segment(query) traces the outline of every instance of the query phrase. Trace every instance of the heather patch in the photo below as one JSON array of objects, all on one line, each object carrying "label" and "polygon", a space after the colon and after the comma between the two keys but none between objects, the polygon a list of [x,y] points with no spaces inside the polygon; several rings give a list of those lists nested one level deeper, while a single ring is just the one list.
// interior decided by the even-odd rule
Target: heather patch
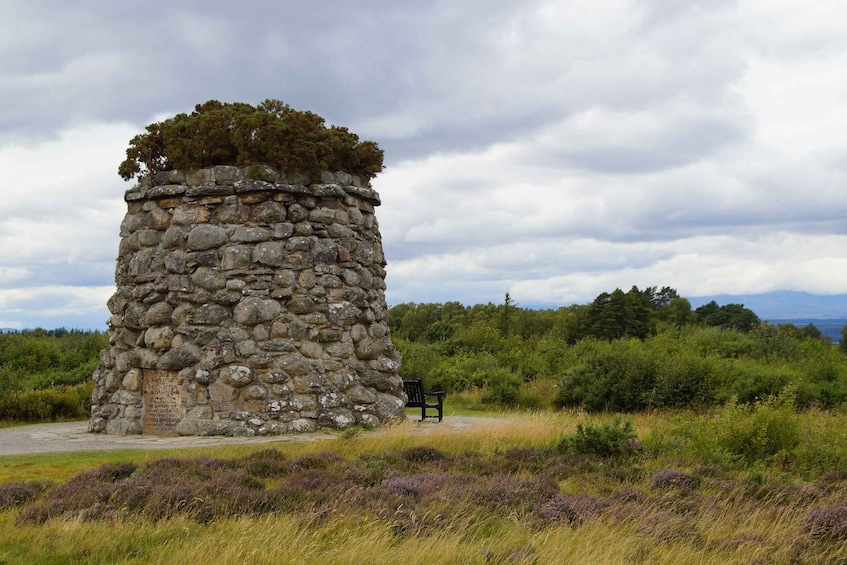
[{"label": "heather patch", "polygon": [[693,489],[699,486],[700,480],[694,476],[680,471],[669,469],[665,469],[653,475],[650,480],[651,486],[656,489],[680,488],[687,489]]},{"label": "heather patch", "polygon": [[40,494],[52,486],[52,483],[45,481],[28,481],[30,482],[17,483],[0,484],[0,511],[16,507],[22,506],[30,502]]},{"label": "heather patch", "polygon": [[847,506],[841,505],[815,509],[810,512],[805,521],[805,528],[804,532],[815,538],[827,538],[833,540],[843,541],[847,540]]},{"label": "heather patch", "polygon": [[579,526],[598,513],[603,506],[594,498],[585,494],[573,495],[556,494],[538,506],[537,513],[538,517],[546,523],[556,524],[565,523],[575,526]]},{"label": "heather patch", "polygon": [[[456,452],[427,446],[404,447],[344,456],[328,451],[292,457],[273,449],[258,450],[240,459],[167,457],[137,464],[112,464],[85,471],[58,485],[15,483],[0,486],[0,500],[20,527],[55,527],[67,518],[89,525],[98,522],[162,524],[181,520],[203,530],[242,521],[289,519],[305,531],[325,531],[327,536],[346,536],[349,528],[378,528],[400,545],[419,537],[435,544],[449,531],[469,543],[501,538],[514,528],[527,533],[524,539],[490,550],[491,559],[544,560],[550,554],[536,553],[527,542],[571,532],[580,538],[618,531],[637,540],[632,551],[645,561],[680,547],[685,551],[711,551],[763,555],[777,563],[790,550],[798,555],[831,556],[847,541],[847,509],[841,481],[822,477],[824,488],[808,483],[782,482],[778,474],[751,471],[731,479],[720,468],[677,464],[694,472],[648,465],[645,455],[622,457],[620,451],[604,457],[596,453],[559,452],[552,440],[550,447],[490,447]],[[759,525],[769,520],[783,528],[777,533],[762,532]],[[792,539],[793,547],[778,543],[778,539]]]},{"label": "heather patch", "polygon": [[286,458],[284,454],[277,450],[269,449],[255,452],[245,459],[245,468],[248,473],[257,477],[270,478],[275,478],[290,472],[290,468],[285,465]]},{"label": "heather patch", "polygon": [[342,457],[334,453],[325,451],[319,453],[306,455],[293,459],[288,463],[288,467],[291,472],[294,472],[311,469],[327,469],[344,460]]}]

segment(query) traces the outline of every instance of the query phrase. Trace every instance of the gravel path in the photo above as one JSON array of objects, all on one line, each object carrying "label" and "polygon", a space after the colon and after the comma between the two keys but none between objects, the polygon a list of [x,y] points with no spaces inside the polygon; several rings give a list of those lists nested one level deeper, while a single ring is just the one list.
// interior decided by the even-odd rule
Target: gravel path
[{"label": "gravel path", "polygon": [[[87,422],[69,422],[30,425],[0,429],[0,456],[9,455],[71,451],[86,451],[132,449],[169,449],[226,445],[259,444],[292,441],[311,441],[330,440],[338,437],[338,433],[322,432],[248,438],[218,437],[167,437],[144,435],[123,436],[87,433]],[[432,421],[421,422],[412,417],[406,425],[411,436],[436,432],[459,432],[497,422],[498,418],[470,416],[455,416],[446,418],[440,423]]]}]

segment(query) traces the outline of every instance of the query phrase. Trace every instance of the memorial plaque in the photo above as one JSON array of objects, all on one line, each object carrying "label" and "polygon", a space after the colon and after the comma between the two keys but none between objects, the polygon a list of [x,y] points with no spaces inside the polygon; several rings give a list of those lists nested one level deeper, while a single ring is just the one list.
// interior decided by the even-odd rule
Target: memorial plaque
[{"label": "memorial plaque", "polygon": [[179,387],[177,383],[177,372],[145,370],[143,374],[143,393],[142,434],[163,435],[177,435],[176,427],[184,416],[184,411]]}]

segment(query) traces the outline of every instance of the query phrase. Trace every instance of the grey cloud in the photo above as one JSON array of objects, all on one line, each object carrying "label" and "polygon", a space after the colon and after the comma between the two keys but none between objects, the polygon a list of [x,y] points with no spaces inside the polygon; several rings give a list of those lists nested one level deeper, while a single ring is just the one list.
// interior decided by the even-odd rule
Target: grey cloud
[{"label": "grey cloud", "polygon": [[451,67],[451,58],[464,59],[483,53],[476,31],[509,18],[509,11],[493,3],[468,2],[460,6],[442,1],[435,5],[329,2],[304,4],[257,1],[242,5],[219,1],[201,2],[128,10],[123,3],[99,3],[69,2],[36,8],[30,3],[15,3],[17,20],[6,20],[4,27],[36,25],[46,28],[43,40],[5,45],[0,90],[7,102],[0,114],[0,128],[7,140],[14,136],[45,136],[76,120],[129,120],[142,125],[159,112],[189,111],[194,104],[210,98],[257,103],[265,98],[280,98],[297,107],[316,111],[333,121],[344,124],[425,98],[430,90],[458,85],[440,85],[433,75]]},{"label": "grey cloud", "polygon": [[[807,242],[847,232],[843,143],[830,143],[827,152],[790,159],[767,145],[759,120],[773,118],[755,107],[775,73],[785,86],[793,77],[779,63],[801,66],[810,61],[823,78],[847,46],[837,25],[817,32],[817,19],[802,29],[774,3],[752,8],[737,2],[651,0],[595,6],[581,13],[582,2],[479,0],[418,3],[254,0],[240,4],[220,0],[137,3],[94,1],[7,1],[8,16],[0,24],[0,152],[25,140],[45,154],[42,141],[83,123],[112,122],[140,129],[155,117],[185,111],[208,98],[256,103],[269,96],[320,114],[385,147],[389,168],[375,183],[385,202],[378,212],[389,266],[390,301],[498,301],[514,282],[531,281],[535,298],[591,296],[611,285],[676,284],[665,275],[699,288],[744,278],[751,287],[763,280],[783,280],[784,265],[811,255]],[[111,161],[103,175],[74,195],[50,195],[45,184],[6,196],[1,236],[7,289],[25,273],[32,285],[109,285],[121,213],[120,187]],[[105,193],[116,190],[116,217],[82,215],[82,209],[108,205]],[[775,231],[794,234],[793,250],[769,240]],[[761,256],[756,277],[747,276],[749,259]],[[74,250],[53,244],[58,239],[75,240]],[[830,261],[838,252],[826,251],[819,261]],[[703,240],[726,237],[722,247]],[[121,153],[130,134],[116,143]]]},{"label": "grey cloud", "polygon": [[52,264],[30,265],[32,279],[37,280],[39,285],[54,286],[73,286],[84,287],[101,286],[108,283],[114,279],[115,259],[92,263],[78,262],[71,264]]},{"label": "grey cloud", "polygon": [[[551,29],[536,11],[543,3],[477,2],[441,2],[423,4],[320,2],[307,4],[254,1],[240,6],[224,1],[155,4],[146,10],[128,9],[124,3],[67,2],[50,6],[17,3],[17,26],[38,25],[46,29],[42,39],[13,44],[4,51],[0,92],[7,101],[0,113],[0,141],[44,138],[66,125],[88,120],[131,121],[140,127],[157,114],[190,111],[194,104],[210,98],[256,103],[267,97],[282,99],[299,108],[315,110],[333,123],[364,126],[356,131],[367,138],[382,133],[368,128],[375,118],[412,119],[419,124],[415,131],[377,139],[387,151],[389,163],[438,152],[467,151],[517,139],[549,123],[598,105],[621,109],[654,106],[679,95],[718,98],[741,69],[734,56],[704,57],[692,64],[703,47],[695,39],[688,39],[689,61],[677,54],[682,49],[661,50],[653,37],[606,37],[602,29],[578,29],[578,20],[565,20],[563,29]],[[611,165],[630,167],[643,156],[620,147]],[[574,158],[591,166],[602,166],[588,150]],[[612,22],[629,16],[609,14],[605,19]]]}]

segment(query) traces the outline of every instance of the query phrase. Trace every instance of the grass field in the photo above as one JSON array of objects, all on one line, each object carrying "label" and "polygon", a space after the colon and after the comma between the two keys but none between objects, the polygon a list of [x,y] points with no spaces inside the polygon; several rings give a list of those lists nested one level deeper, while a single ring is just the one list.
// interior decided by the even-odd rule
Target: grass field
[{"label": "grass field", "polygon": [[707,413],[679,412],[648,413],[631,416],[633,439],[613,416],[591,416],[577,411],[499,414],[498,423],[460,433],[414,434],[413,422],[378,431],[351,430],[329,441],[199,449],[179,452],[147,451],[96,452],[0,457],[0,563],[745,563],[847,563],[847,415],[836,411],[797,412],[774,399],[751,408],[727,407]]}]

